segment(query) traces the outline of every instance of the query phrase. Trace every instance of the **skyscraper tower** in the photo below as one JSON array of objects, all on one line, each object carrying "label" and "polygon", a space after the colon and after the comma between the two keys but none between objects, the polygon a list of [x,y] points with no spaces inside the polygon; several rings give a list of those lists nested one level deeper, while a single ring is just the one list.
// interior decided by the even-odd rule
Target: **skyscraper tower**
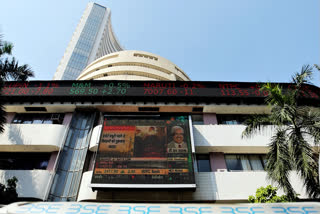
[{"label": "skyscraper tower", "polygon": [[87,65],[96,59],[111,53],[123,50],[123,49],[118,42],[113,32],[111,22],[111,14],[110,9],[95,3],[88,3],[79,23],[66,50],[54,75],[53,80],[75,80]]}]

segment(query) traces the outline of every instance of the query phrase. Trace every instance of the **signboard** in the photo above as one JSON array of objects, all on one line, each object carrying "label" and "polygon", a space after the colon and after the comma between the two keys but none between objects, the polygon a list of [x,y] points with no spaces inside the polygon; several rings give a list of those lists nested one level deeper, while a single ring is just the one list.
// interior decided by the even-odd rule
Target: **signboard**
[{"label": "signboard", "polygon": [[156,188],[160,187],[187,188],[195,188],[190,131],[188,116],[182,115],[177,116],[174,115],[170,116],[105,116],[97,154],[91,185],[91,187],[127,187]]},{"label": "signboard", "polygon": [[140,214],[138,213],[149,214],[157,213],[166,214],[178,213],[181,214],[207,214],[214,213],[218,214],[223,213],[239,214],[244,213],[250,214],[263,213],[270,214],[274,213],[294,214],[299,213],[303,214],[320,213],[320,204],[313,202],[287,203],[248,204],[219,204],[205,203],[199,204],[192,203],[178,204],[168,203],[170,204],[144,203],[100,203],[78,202],[33,202],[35,203],[18,202],[0,209],[0,213],[15,213],[28,214],[32,213],[53,214],[78,214],[82,213],[91,214]]},{"label": "signboard", "polygon": [[[119,81],[115,80],[111,81],[98,81],[40,81],[18,82],[6,82],[1,94],[4,96],[17,96],[21,97],[28,96],[46,96],[95,97],[99,96],[110,97],[118,96],[133,97],[141,96],[148,97],[252,97],[250,98],[267,96],[267,92],[261,92],[259,83],[231,82],[219,82],[181,81]],[[301,94],[301,98],[320,99],[320,89],[315,86],[304,84],[303,89],[304,93]],[[285,91],[293,87],[293,85],[284,83],[279,83]]]}]

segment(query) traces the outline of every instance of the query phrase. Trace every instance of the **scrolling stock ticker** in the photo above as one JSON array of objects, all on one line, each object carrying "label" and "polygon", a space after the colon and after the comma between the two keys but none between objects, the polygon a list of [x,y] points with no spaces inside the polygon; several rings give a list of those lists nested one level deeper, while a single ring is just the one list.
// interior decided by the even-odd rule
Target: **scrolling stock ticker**
[{"label": "scrolling stock ticker", "polygon": [[[266,97],[268,93],[260,91],[260,84],[256,83],[238,83],[234,82],[230,83],[226,82],[199,82],[195,81],[191,82],[182,82],[178,81],[174,82],[164,81],[155,82],[151,81],[31,81],[27,82],[6,82],[2,92],[2,96],[82,96],[86,97],[95,96],[117,96],[136,97],[143,96],[176,97],[258,97]],[[320,91],[318,87],[310,85],[304,85],[303,88],[304,93],[300,94],[303,98],[312,99],[320,99]],[[292,85],[284,83],[280,83],[284,90],[290,90]]]}]

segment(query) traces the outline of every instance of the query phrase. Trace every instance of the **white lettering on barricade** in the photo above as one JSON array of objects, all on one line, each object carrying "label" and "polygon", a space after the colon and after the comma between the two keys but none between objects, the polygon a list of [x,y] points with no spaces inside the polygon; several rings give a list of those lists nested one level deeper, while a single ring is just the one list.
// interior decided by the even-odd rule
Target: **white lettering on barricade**
[{"label": "white lettering on barricade", "polygon": [[314,202],[292,203],[255,204],[194,204],[190,203],[186,204],[161,204],[141,203],[137,204],[131,203],[100,203],[78,202],[29,202],[18,202],[7,206],[0,209],[0,213],[12,213],[31,214],[35,213],[40,214],[153,214],[157,213],[166,214],[200,214],[223,213],[238,214],[242,213],[251,214],[269,213],[300,214],[307,214],[320,213],[320,203]]}]

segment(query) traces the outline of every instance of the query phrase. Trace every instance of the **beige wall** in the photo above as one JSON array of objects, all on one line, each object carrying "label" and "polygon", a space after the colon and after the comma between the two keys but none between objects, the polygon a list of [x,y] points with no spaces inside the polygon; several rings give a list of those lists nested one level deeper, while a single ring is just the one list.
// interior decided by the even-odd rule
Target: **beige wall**
[{"label": "beige wall", "polygon": [[[195,173],[195,176],[197,187],[196,191],[186,190],[178,190],[146,191],[142,190],[138,191],[114,191],[110,190],[93,192],[89,186],[92,175],[92,171],[88,171],[83,174],[82,180],[77,201],[91,200],[108,201],[128,201],[132,202],[137,201],[146,201],[150,202],[155,201],[159,202],[172,201],[197,201],[201,200],[206,201],[242,201],[242,202],[246,201],[250,195],[254,195],[257,188],[271,184],[266,178],[266,171],[253,171],[231,172],[201,172]],[[300,198],[307,198],[302,182],[296,174],[292,173],[290,176],[294,188],[300,196]],[[282,195],[283,191],[279,190],[277,194]]]},{"label": "beige wall", "polygon": [[193,132],[196,149],[196,153],[220,152],[229,153],[267,153],[268,149],[268,144],[270,140],[272,132],[271,126],[266,128],[266,132],[264,133],[262,132],[251,138],[242,138],[242,133],[246,127],[243,125],[193,125]]},{"label": "beige wall", "polygon": [[77,80],[88,80],[92,79],[99,80],[108,80],[112,79],[123,80],[180,80],[186,81],[190,80],[188,76],[177,66],[170,61],[160,56],[150,53],[142,51],[131,50],[129,51],[122,51],[110,54],[102,57],[89,64],[79,76]]},{"label": "beige wall", "polygon": [[17,188],[18,197],[32,198],[36,198],[41,200],[45,200],[46,194],[48,190],[48,184],[52,176],[52,172],[45,170],[0,170],[0,183],[6,183],[7,180],[12,178],[14,176],[18,179]]},{"label": "beige wall", "polygon": [[62,125],[54,124],[5,124],[5,130],[0,136],[0,151],[5,152],[12,151],[19,152],[49,152],[58,151],[62,145],[63,138],[66,130],[66,126]]}]

